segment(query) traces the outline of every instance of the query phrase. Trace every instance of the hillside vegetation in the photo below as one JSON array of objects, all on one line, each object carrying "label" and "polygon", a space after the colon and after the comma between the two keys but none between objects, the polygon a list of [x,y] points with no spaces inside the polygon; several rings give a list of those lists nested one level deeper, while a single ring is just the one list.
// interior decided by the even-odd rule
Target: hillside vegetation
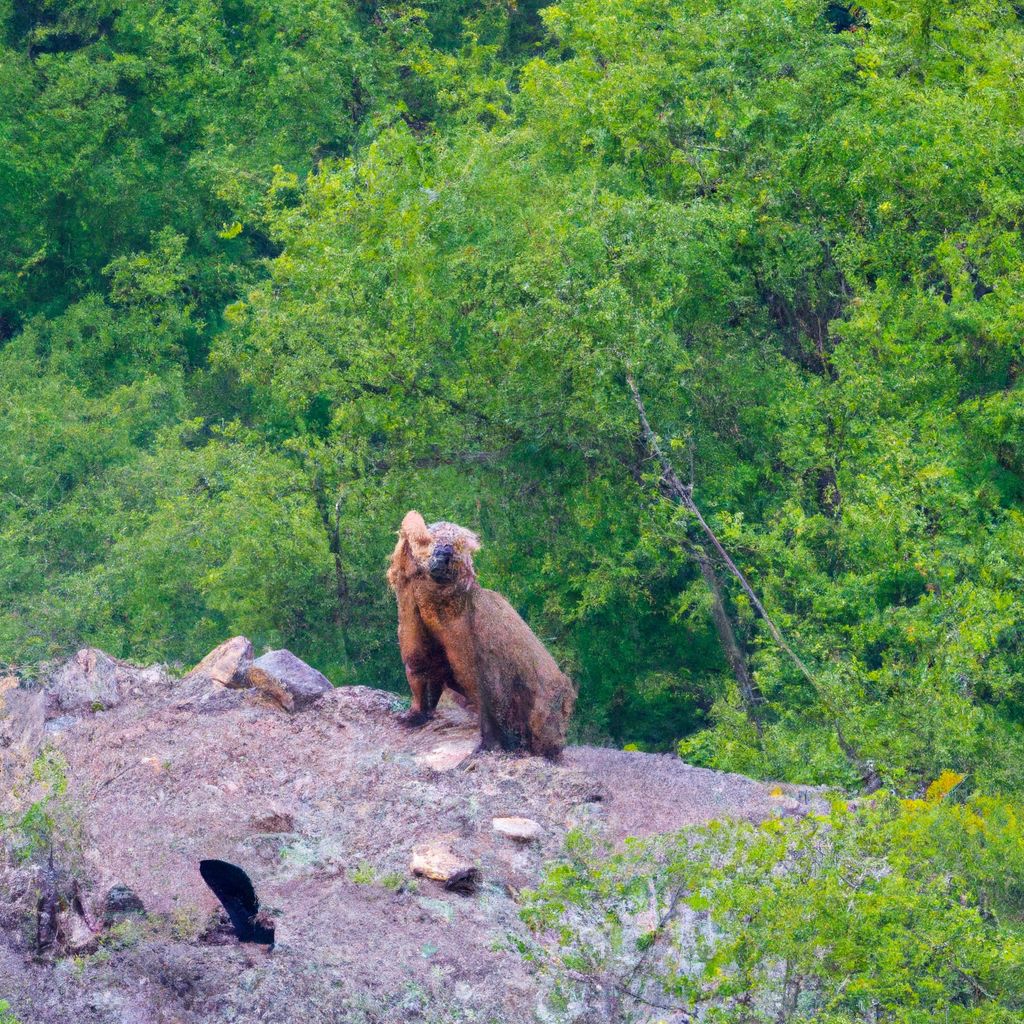
[{"label": "hillside vegetation", "polygon": [[[1024,787],[1024,394],[1018,381],[1024,325],[1024,14],[1003,0],[875,0],[849,12],[817,0],[602,0],[384,3],[326,0],[0,0],[0,657],[24,665],[91,643],[124,657],[193,661],[232,633],[292,649],[338,682],[405,688],[383,568],[400,518],[410,506],[481,532],[480,579],[509,596],[579,685],[578,738],[682,751],[691,762],[793,781],[888,785],[910,793],[950,769],[1009,792]],[[689,511],[666,497],[626,379],[633,377],[660,446],[807,671],[784,653]]]}]

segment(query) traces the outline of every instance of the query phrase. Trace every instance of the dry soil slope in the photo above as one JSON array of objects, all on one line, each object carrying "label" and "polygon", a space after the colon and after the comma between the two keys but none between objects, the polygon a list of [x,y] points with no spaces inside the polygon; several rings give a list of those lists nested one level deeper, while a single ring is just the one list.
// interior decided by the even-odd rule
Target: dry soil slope
[{"label": "dry soil slope", "polygon": [[[761,782],[691,767],[672,757],[585,747],[570,748],[561,763],[489,754],[460,760],[474,746],[474,721],[453,705],[422,731],[410,732],[395,722],[393,697],[380,691],[351,686],[332,691],[311,710],[291,716],[252,693],[229,710],[200,715],[173,689],[130,700],[113,710],[50,721],[49,739],[69,761],[72,797],[83,823],[85,870],[95,894],[118,882],[134,890],[157,921],[150,934],[120,949],[107,942],[96,955],[54,963],[33,963],[18,931],[0,933],[0,996],[11,1000],[25,1024],[198,1022],[483,1021],[532,1021],[537,999],[535,983],[516,955],[502,948],[507,934],[518,927],[516,893],[536,881],[545,861],[558,855],[567,829],[585,822],[614,839],[663,831],[719,817],[759,818],[794,810],[808,795],[794,791],[781,798]],[[276,914],[278,946],[270,955],[252,947],[203,945],[194,939],[217,906],[196,870],[205,856],[233,861],[250,872],[262,902]],[[476,895],[460,896],[426,880],[405,887],[412,848],[424,842],[445,842],[480,866],[483,882]],[[540,839],[523,845],[493,832],[494,816],[531,817],[544,827]]]}]

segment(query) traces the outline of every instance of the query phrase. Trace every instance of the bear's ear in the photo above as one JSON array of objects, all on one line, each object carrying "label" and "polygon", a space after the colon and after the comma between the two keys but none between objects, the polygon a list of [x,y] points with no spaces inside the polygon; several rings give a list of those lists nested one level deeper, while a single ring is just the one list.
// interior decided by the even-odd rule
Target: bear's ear
[{"label": "bear's ear", "polygon": [[478,551],[481,547],[481,543],[477,534],[467,529],[463,529],[460,538],[460,542],[464,549],[470,553]]},{"label": "bear's ear", "polygon": [[432,543],[431,535],[421,514],[417,511],[412,510],[407,513],[402,522],[400,530],[401,537],[408,542],[414,555],[421,557],[427,557]]}]

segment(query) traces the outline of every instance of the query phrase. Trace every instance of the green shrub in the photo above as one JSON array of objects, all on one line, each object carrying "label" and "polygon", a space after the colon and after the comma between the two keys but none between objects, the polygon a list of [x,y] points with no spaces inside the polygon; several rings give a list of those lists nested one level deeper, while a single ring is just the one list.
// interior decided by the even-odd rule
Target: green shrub
[{"label": "green shrub", "polygon": [[0,1024],[21,1024],[20,1020],[11,1012],[9,1003],[5,1000],[0,1000]]},{"label": "green shrub", "polygon": [[933,785],[924,800],[900,801],[888,795],[852,808],[840,800],[828,815],[689,828],[673,836],[627,841],[626,850],[614,853],[579,832],[570,836],[564,859],[550,868],[521,911],[533,937],[518,946],[548,977],[550,1006],[569,1020],[585,1010],[602,1020],[655,1022],[679,1010],[718,1022],[797,1021],[914,1024],[926,1021],[979,1022],[1019,1020],[1024,1007],[1024,850],[1020,805],[978,795],[959,805],[946,794],[960,778],[950,773]]},{"label": "green shrub", "polygon": [[22,863],[47,857],[51,850],[55,850],[66,860],[73,858],[81,846],[81,829],[80,820],[67,794],[67,764],[62,755],[49,748],[44,748],[33,761],[27,779],[12,793],[26,808],[19,814],[0,816],[0,840],[16,861]]}]

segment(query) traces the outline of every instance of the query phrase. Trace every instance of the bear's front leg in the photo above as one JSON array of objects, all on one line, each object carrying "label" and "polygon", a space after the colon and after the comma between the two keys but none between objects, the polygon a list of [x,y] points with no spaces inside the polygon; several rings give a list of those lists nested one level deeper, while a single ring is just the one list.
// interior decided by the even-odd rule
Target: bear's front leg
[{"label": "bear's front leg", "polygon": [[444,688],[444,678],[447,673],[439,670],[437,663],[418,658],[405,661],[405,669],[412,696],[410,707],[406,712],[399,716],[399,722],[410,728],[417,728],[427,723],[433,715]]},{"label": "bear's front leg", "polygon": [[433,714],[444,688],[452,682],[452,670],[443,648],[426,627],[410,593],[399,594],[399,645],[412,698],[410,709],[399,717],[400,723],[412,728],[423,726]]}]

